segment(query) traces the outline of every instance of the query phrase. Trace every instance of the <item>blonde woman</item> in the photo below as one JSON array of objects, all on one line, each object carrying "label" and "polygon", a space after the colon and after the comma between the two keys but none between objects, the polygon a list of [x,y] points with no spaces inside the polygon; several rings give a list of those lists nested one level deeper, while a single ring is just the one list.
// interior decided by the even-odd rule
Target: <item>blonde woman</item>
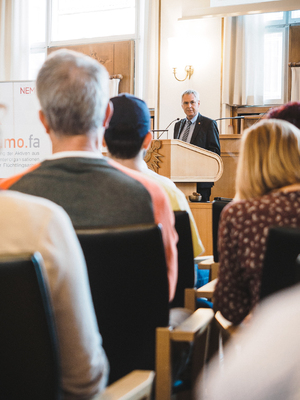
[{"label": "blonde woman", "polygon": [[271,119],[262,121],[246,131],[242,138],[240,156],[237,169],[236,184],[236,201],[227,206],[223,211],[220,222],[219,233],[220,270],[218,283],[216,287],[214,308],[222,312],[223,316],[235,324],[239,324],[255,306],[259,299],[262,269],[269,227],[274,225],[300,227],[300,130],[293,125],[285,121]]}]

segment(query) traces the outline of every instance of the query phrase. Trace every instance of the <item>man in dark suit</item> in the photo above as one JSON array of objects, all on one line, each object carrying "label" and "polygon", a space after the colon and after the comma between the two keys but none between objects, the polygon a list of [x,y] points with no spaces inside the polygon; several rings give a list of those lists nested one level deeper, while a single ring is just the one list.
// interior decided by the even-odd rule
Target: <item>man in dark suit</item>
[{"label": "man in dark suit", "polygon": [[[187,90],[182,95],[181,105],[186,116],[186,117],[175,124],[174,131],[174,139],[179,139],[205,149],[216,153],[220,156],[220,150],[219,133],[217,125],[215,121],[201,115],[198,110],[200,105],[199,95],[197,91],[191,90]],[[210,201],[211,189],[213,182],[199,182],[197,185],[197,192],[202,195],[202,201],[205,202]]]}]

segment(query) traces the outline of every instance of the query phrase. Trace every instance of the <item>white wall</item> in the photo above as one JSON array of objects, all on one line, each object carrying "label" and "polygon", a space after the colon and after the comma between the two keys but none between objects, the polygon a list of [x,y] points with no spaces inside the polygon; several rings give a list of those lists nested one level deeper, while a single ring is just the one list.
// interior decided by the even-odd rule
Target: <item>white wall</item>
[{"label": "white wall", "polygon": [[[168,124],[174,119],[178,117],[183,119],[184,115],[180,104],[182,92],[187,89],[194,89],[199,92],[201,101],[200,112],[204,115],[213,119],[220,118],[220,96],[221,74],[221,18],[200,19],[177,22],[182,15],[182,4],[185,0],[162,0],[161,35],[161,52],[160,75],[160,107],[159,111],[160,117],[158,129],[165,129]],[[168,54],[168,38],[178,35],[178,32],[182,32],[186,39],[187,46],[192,43],[194,51],[199,57],[194,66],[194,73],[190,80],[179,82],[174,78],[172,69],[169,65]],[[173,133],[173,125],[169,132],[169,138],[171,138]],[[184,72],[182,72],[180,77],[184,77]]]}]

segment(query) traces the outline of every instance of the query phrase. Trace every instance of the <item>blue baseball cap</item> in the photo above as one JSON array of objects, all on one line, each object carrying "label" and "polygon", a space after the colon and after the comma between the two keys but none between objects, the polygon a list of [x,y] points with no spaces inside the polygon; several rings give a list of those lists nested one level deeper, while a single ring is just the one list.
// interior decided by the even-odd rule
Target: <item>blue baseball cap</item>
[{"label": "blue baseball cap", "polygon": [[133,139],[139,138],[143,139],[150,130],[150,113],[146,103],[142,100],[128,93],[123,93],[110,99],[114,108],[113,114],[108,127],[105,132],[105,137],[110,137],[113,139],[123,139],[126,134],[126,139],[132,138]]}]

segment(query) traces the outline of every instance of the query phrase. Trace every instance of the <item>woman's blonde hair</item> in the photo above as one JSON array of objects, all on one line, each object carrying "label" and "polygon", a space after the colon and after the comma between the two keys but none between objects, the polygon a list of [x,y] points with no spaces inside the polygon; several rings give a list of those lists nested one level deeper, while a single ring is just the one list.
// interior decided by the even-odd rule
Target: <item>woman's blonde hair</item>
[{"label": "woman's blonde hair", "polygon": [[240,155],[237,168],[236,181],[236,190],[238,198],[243,199],[258,197],[285,186],[300,182],[300,130],[288,122],[274,119],[263,120],[245,131],[242,137],[241,144]]}]

